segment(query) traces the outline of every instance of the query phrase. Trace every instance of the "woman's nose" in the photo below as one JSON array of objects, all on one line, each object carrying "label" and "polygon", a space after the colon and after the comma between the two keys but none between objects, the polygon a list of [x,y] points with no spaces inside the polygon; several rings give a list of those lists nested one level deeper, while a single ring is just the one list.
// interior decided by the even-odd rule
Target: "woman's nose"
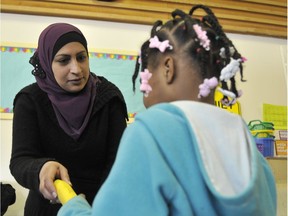
[{"label": "woman's nose", "polygon": [[81,71],[81,67],[78,61],[75,59],[76,60],[72,60],[71,63],[71,67],[70,71],[73,73],[80,73]]}]

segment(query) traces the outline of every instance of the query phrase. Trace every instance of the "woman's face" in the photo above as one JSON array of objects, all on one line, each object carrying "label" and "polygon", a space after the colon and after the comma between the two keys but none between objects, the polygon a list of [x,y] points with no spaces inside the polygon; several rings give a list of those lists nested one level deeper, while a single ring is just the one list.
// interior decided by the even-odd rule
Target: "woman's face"
[{"label": "woman's face", "polygon": [[88,80],[90,72],[89,65],[89,58],[87,52],[85,48],[81,43],[77,42],[70,42],[62,47],[56,54],[52,62],[52,68],[54,75],[56,81],[61,88],[68,92],[78,92],[82,90],[85,86]]}]

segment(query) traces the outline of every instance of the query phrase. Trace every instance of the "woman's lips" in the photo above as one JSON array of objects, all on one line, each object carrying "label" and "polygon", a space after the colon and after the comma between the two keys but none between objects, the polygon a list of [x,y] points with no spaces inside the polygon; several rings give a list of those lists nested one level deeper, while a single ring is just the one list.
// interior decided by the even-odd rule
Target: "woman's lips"
[{"label": "woman's lips", "polygon": [[74,84],[78,84],[82,82],[83,78],[78,78],[80,79],[74,79],[67,81]]}]

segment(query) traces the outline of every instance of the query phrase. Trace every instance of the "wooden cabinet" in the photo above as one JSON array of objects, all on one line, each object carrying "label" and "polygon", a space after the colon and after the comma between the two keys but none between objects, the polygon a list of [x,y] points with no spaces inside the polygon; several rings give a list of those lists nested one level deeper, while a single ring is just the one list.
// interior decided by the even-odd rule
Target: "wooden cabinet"
[{"label": "wooden cabinet", "polygon": [[277,216],[287,216],[287,158],[282,158],[275,157],[271,158],[267,158],[268,161],[271,167],[276,181],[277,195]]}]

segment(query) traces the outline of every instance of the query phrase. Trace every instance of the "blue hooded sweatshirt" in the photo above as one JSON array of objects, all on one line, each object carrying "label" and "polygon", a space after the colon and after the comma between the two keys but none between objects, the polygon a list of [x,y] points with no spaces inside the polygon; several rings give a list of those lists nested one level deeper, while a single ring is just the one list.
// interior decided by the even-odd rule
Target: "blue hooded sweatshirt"
[{"label": "blue hooded sweatshirt", "polygon": [[137,115],[134,122],[125,131],[122,138],[115,163],[107,179],[94,199],[92,207],[80,196],[74,197],[61,208],[58,214],[60,216],[151,216],[165,216],[169,215],[178,216],[232,216],[276,216],[276,190],[274,178],[270,168],[266,160],[257,149],[256,145],[244,121],[241,117],[214,106],[202,103],[189,101],[176,101],[178,102],[158,104]]}]

